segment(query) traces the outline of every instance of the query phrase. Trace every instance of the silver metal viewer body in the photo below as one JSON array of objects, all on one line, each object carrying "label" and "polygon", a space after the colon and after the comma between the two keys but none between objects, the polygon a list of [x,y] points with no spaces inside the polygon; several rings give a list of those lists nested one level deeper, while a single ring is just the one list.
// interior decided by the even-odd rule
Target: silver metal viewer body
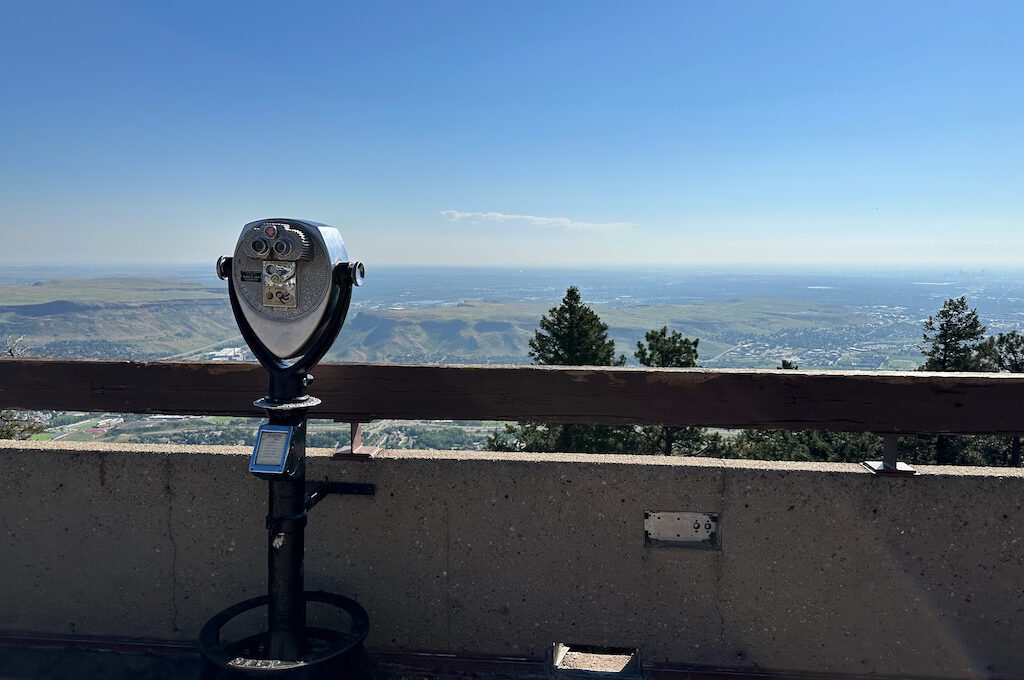
[{"label": "silver metal viewer body", "polygon": [[280,359],[292,358],[304,353],[327,312],[332,279],[337,265],[349,262],[348,252],[338,229],[321,223],[292,219],[267,219],[248,223],[243,228],[235,249],[231,274],[241,310],[246,320],[267,349]]}]

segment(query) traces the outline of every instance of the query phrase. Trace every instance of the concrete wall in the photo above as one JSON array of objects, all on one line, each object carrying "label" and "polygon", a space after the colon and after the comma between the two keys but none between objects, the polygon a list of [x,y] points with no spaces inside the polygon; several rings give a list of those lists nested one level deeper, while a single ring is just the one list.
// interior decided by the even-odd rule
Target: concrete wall
[{"label": "concrete wall", "polygon": [[[852,465],[743,462],[649,457],[390,452],[372,461],[341,462],[313,455],[309,477],[376,483],[376,497],[329,497],[313,511],[307,534],[306,585],[356,597],[371,616],[370,647],[539,656],[553,642],[639,647],[646,662],[903,676],[1024,677],[1024,472],[994,469],[924,468],[918,478],[877,478]],[[265,484],[246,473],[246,451],[236,448],[113,446],[0,442],[0,631],[192,639],[209,616],[232,603],[263,592]],[[723,544],[721,552],[645,547],[643,514],[645,510],[721,511]]]}]

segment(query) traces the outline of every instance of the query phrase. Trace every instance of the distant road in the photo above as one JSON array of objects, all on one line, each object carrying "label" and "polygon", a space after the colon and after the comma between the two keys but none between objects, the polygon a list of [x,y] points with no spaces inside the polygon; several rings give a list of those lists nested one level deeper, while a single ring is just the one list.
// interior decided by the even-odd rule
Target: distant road
[{"label": "distant road", "polygon": [[707,360],[708,363],[716,361],[725,355],[734,350],[740,347],[742,343],[740,343],[726,349],[711,359]]},{"label": "distant road", "polygon": [[187,352],[161,357],[156,359],[161,361],[185,358],[194,354],[200,353],[228,343],[242,340],[242,336],[239,334],[218,341],[199,348],[196,348]]}]

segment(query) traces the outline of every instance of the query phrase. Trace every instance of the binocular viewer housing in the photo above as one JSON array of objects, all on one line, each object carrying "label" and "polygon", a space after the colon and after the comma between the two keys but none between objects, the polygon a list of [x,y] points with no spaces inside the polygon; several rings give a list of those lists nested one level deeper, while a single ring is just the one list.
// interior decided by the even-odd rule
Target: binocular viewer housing
[{"label": "binocular viewer housing", "polygon": [[221,258],[218,262],[218,276],[229,280],[234,306],[237,301],[236,316],[240,326],[248,326],[260,345],[278,360],[292,359],[309,351],[311,343],[329,320],[333,292],[345,298],[344,305],[346,313],[352,285],[360,286],[365,272],[362,263],[351,263],[342,236],[336,228],[320,223],[296,219],[274,218],[251,222],[243,227],[232,258]]},{"label": "binocular viewer housing", "polygon": [[360,262],[351,262],[342,237],[336,228],[317,222],[288,218],[270,218],[247,223],[241,231],[232,257],[221,257],[217,263],[218,277],[228,280],[232,309],[242,335],[258,360],[271,374],[271,401],[287,401],[300,395],[307,379],[305,372],[319,361],[335,339],[345,319],[350,304],[352,287],[362,285],[365,269]]}]

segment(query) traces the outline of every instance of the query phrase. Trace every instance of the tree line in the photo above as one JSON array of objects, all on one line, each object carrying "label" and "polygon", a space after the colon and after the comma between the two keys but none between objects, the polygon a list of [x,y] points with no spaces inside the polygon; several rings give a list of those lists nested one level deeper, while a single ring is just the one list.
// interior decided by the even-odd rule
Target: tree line
[{"label": "tree line", "polygon": [[[732,432],[694,427],[621,426],[520,422],[494,432],[487,440],[487,448],[498,451],[625,453],[704,456],[753,459],[855,462],[882,456],[883,439],[877,434],[811,431],[751,430]],[[1024,372],[1024,336],[1015,331],[989,336],[975,309],[969,307],[965,296],[947,300],[939,311],[924,321],[921,350],[925,359],[919,371],[993,371]],[[626,363],[625,355],[617,355],[606,325],[594,311],[582,302],[579,290],[574,285],[568,289],[559,306],[551,308],[539,321],[539,326],[529,344],[529,356],[536,365],[566,365],[620,366]],[[918,435],[899,438],[900,460],[922,464],[986,465],[1021,466],[1021,437],[974,435]],[[665,326],[646,332],[643,342],[637,342],[632,356],[644,367],[698,367],[699,339],[689,339]],[[777,368],[784,370],[797,369],[796,363],[784,359]]]}]

